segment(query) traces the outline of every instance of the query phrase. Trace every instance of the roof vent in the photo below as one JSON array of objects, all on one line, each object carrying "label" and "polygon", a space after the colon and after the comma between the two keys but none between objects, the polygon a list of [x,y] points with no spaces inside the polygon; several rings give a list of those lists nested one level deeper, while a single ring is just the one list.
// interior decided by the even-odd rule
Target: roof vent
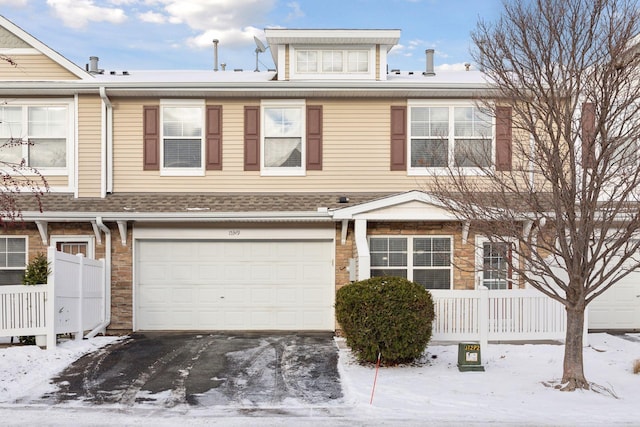
[{"label": "roof vent", "polygon": [[241,72],[244,70],[241,68],[237,68],[233,70],[236,72]]},{"label": "roof vent", "polygon": [[217,39],[213,39],[214,51],[214,71],[217,72],[218,70],[218,46],[219,40]]},{"label": "roof vent", "polygon": [[89,62],[87,70],[90,74],[103,74],[104,70],[98,68],[99,58],[96,56],[92,56],[89,58]]},{"label": "roof vent", "polygon": [[466,63],[464,64],[465,68],[465,71],[470,71],[471,64],[470,63]]},{"label": "roof vent", "polygon": [[426,55],[426,71],[422,74],[425,76],[435,76],[436,74],[434,70],[434,49],[428,49],[425,51]]}]

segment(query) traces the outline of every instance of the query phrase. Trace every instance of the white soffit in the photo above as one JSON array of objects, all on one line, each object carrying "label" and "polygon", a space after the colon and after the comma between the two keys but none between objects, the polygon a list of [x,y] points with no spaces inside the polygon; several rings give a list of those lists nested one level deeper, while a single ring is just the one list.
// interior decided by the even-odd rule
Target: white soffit
[{"label": "white soffit", "polygon": [[411,191],[361,204],[356,206],[335,210],[333,216],[335,220],[348,219],[385,220],[387,221],[402,220],[439,221],[458,221],[459,219],[453,214],[442,207],[430,196],[420,191]]},{"label": "white soffit", "polygon": [[397,29],[372,29],[368,30],[358,29],[265,29],[265,33],[269,46],[288,44],[313,45],[369,45],[373,44],[388,45],[388,50],[399,42],[401,31]]}]

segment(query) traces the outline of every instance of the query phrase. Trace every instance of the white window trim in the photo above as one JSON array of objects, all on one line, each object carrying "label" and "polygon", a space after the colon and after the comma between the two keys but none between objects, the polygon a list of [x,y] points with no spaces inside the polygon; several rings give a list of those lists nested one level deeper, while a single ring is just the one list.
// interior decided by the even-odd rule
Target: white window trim
[{"label": "white window trim", "polygon": [[[291,80],[301,79],[312,80],[362,80],[375,79],[376,73],[376,51],[375,46],[363,46],[357,45],[338,48],[334,45],[311,45],[309,46],[301,45],[291,47],[291,51],[289,68]],[[343,62],[346,67],[346,56],[349,51],[368,51],[368,72],[350,72],[346,71],[340,72],[299,72],[297,69],[297,51],[314,51],[318,52],[325,51],[339,51],[343,52]],[[318,66],[322,66],[320,57]]]},{"label": "white window trim", "polygon": [[[22,267],[4,267],[0,268],[0,272],[3,271],[26,271],[27,266],[30,261],[29,258],[29,237],[25,235],[1,235],[0,238],[6,239],[11,238],[22,238],[25,242],[25,265]],[[16,283],[17,286],[21,283]],[[1,287],[5,285],[0,285]]]},{"label": "white window trim", "polygon": [[[260,165],[261,176],[306,176],[306,108],[306,104],[305,100],[264,100],[261,102],[260,113]],[[265,108],[284,107],[286,108],[297,107],[301,109],[301,166],[296,168],[290,167],[285,168],[283,167],[265,167],[264,163],[265,147]]]},{"label": "white window trim", "polygon": [[[461,175],[477,176],[486,174],[483,168],[469,167],[458,167],[451,165],[453,161],[455,147],[453,141],[455,141],[454,130],[455,122],[450,114],[449,127],[449,136],[448,159],[451,166],[441,168],[429,167],[411,167],[411,143],[412,138],[411,129],[411,108],[416,107],[448,107],[452,108],[459,107],[478,107],[478,104],[470,100],[407,100],[408,109],[407,114],[407,176],[421,176],[444,175],[450,174],[450,170],[455,170]],[[491,171],[495,169],[496,148],[496,142],[495,138],[496,130],[495,115],[492,115],[491,159],[492,163],[490,167]]]},{"label": "white window trim", "polygon": [[[442,270],[449,269],[450,275],[450,286],[449,290],[454,289],[454,264],[453,260],[454,254],[454,244],[455,240],[452,235],[432,235],[428,234],[402,235],[367,235],[367,241],[369,248],[371,247],[371,239],[380,238],[403,238],[407,240],[407,266],[402,268],[384,267],[379,267],[370,265],[370,271],[376,269],[396,269],[398,270],[407,269],[407,279],[413,281],[413,271],[414,267],[413,262],[413,238],[448,238],[450,241],[450,251],[451,255],[449,267],[445,268],[431,267],[416,267],[416,268],[425,270],[434,269]],[[369,256],[371,253],[371,249],[369,250]],[[444,289],[434,289],[437,290],[446,290]]]},{"label": "white window trim", "polygon": [[[479,289],[483,282],[483,274],[484,256],[483,247],[484,243],[491,243],[491,240],[485,236],[476,236],[476,250],[475,273],[476,278],[475,283],[476,289]],[[506,238],[499,241],[493,241],[493,243],[501,243],[499,242],[511,243],[514,247],[512,254],[512,264],[519,265],[519,259],[515,245],[517,245],[517,241],[512,238]],[[519,289],[519,277],[516,271],[512,271],[512,276],[506,280],[511,283],[511,288],[507,288],[506,290]]]},{"label": "white window trim", "polygon": [[50,238],[50,246],[55,249],[58,243],[74,242],[78,242],[87,243],[87,258],[95,259],[95,236],[79,235],[51,235]]},{"label": "white window trim", "polygon": [[[159,123],[160,141],[160,176],[205,176],[206,130],[206,105],[205,100],[167,99],[160,99],[160,119]],[[201,163],[200,167],[188,168],[168,168],[164,167],[164,140],[163,109],[164,107],[196,107],[201,108],[201,117],[202,131],[200,149],[201,147]]]},{"label": "white window trim", "polygon": [[[75,100],[72,98],[57,98],[43,99],[23,98],[13,99],[0,99],[0,103],[9,107],[16,106],[22,107],[39,106],[65,106],[67,109],[67,130],[66,153],[66,167],[33,167],[44,176],[63,176],[67,175],[71,176],[74,170],[74,164],[76,140],[75,117],[76,119],[75,106]],[[25,169],[24,176],[34,176],[39,175]],[[21,135],[19,139],[24,139],[25,135]],[[24,122],[24,117],[23,122],[27,127],[29,122]],[[5,171],[10,172],[10,170],[4,168]],[[27,114],[23,110],[23,115]]]}]

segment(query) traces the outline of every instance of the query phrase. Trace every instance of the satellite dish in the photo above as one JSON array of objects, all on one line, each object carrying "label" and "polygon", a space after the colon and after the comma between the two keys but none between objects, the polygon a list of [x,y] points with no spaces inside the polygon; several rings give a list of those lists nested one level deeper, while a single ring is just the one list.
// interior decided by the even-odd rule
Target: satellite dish
[{"label": "satellite dish", "polygon": [[254,71],[257,72],[259,71],[259,57],[258,59],[259,54],[265,52],[267,48],[262,42],[262,41],[255,36],[254,37],[254,41],[256,45],[255,54],[256,52],[256,67]]},{"label": "satellite dish", "polygon": [[266,51],[266,48],[262,41],[255,36],[254,35],[254,39],[256,46],[256,52],[262,53]]}]

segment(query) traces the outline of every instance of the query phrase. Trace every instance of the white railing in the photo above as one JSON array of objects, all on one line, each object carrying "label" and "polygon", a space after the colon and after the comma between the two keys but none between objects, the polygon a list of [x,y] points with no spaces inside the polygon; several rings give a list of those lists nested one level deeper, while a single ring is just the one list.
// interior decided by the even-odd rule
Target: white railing
[{"label": "white railing", "polygon": [[492,341],[560,340],[565,338],[566,326],[566,312],[561,304],[534,289],[490,290],[485,288],[480,290],[431,290],[434,301],[436,315],[433,325],[432,341],[478,341],[482,344]]},{"label": "white railing", "polygon": [[22,285],[10,286],[0,286],[0,337],[25,335],[46,336],[46,348],[54,348],[56,344],[56,334],[74,333],[77,339],[82,339],[84,331],[91,330],[102,324],[107,317],[105,302],[107,297],[106,292],[105,269],[104,260],[87,259],[80,255],[72,255],[56,251],[49,247],[48,252],[49,267],[51,271],[47,284],[27,286]]},{"label": "white railing", "polygon": [[0,286],[0,336],[42,335],[46,334],[46,329],[45,306],[49,288],[47,284],[43,285],[26,286],[22,285]]}]

